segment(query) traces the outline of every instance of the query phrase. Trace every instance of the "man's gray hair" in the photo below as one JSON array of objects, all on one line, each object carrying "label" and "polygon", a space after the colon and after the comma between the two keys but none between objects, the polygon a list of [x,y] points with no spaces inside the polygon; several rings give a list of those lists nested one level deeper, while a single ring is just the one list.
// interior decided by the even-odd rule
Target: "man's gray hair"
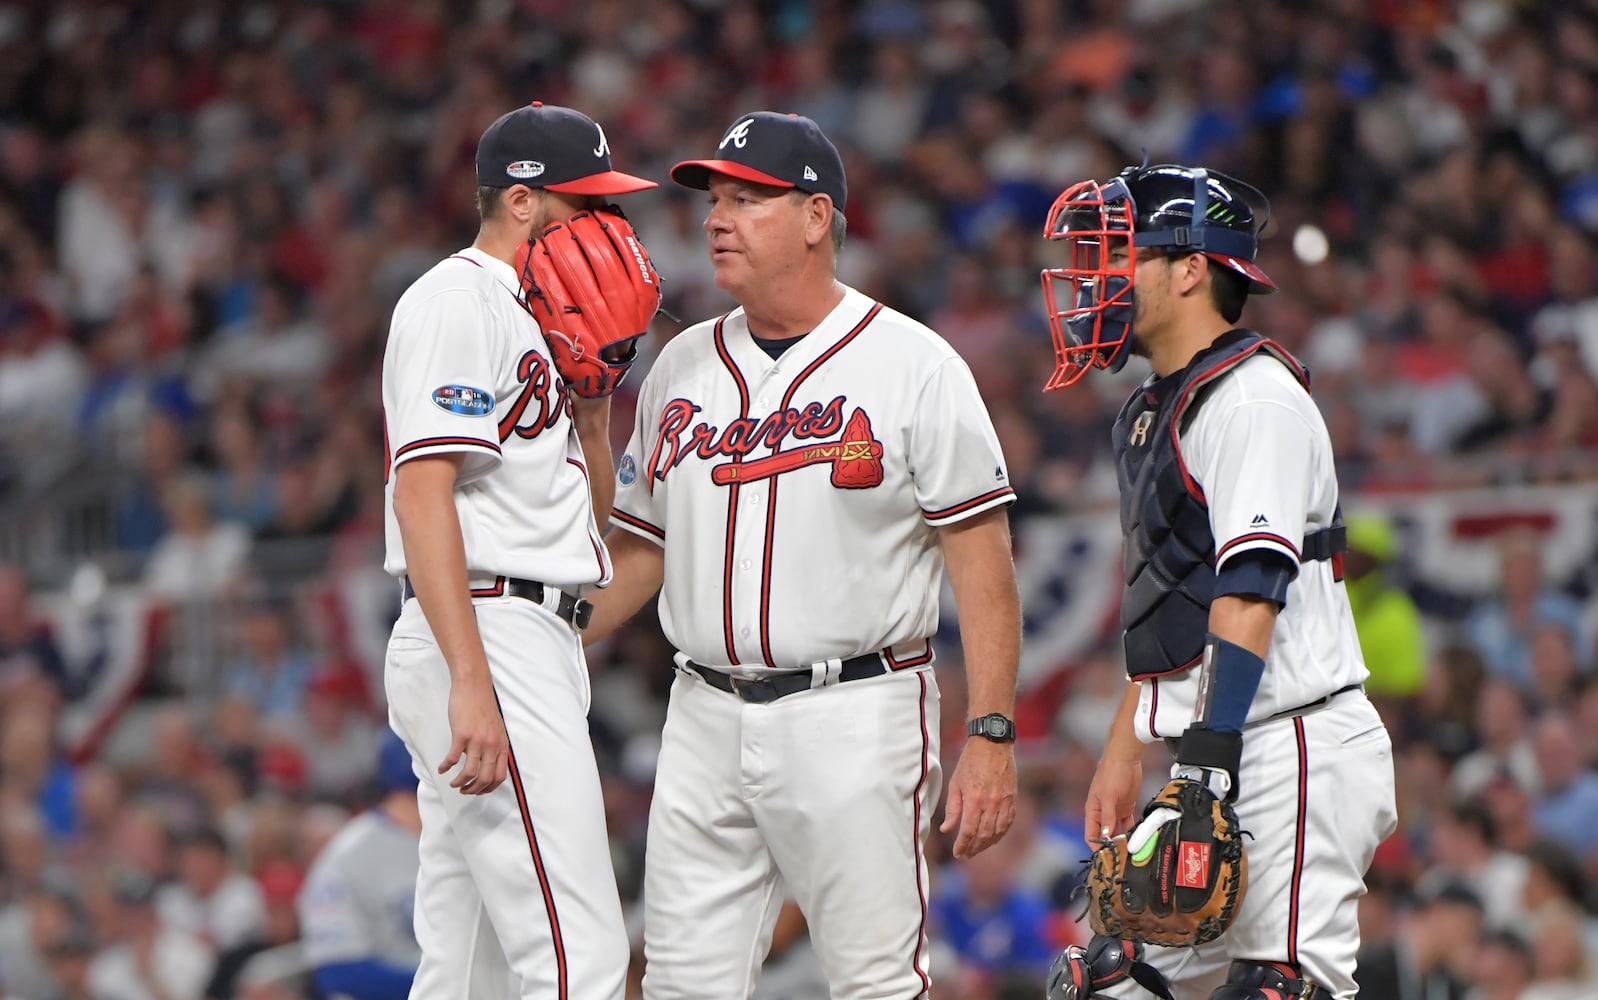
[{"label": "man's gray hair", "polygon": [[[834,203],[831,224],[830,234],[835,256],[840,255],[846,239],[847,220],[845,215]],[[797,203],[801,203],[809,198],[812,193],[793,188],[789,193],[790,198]]]}]

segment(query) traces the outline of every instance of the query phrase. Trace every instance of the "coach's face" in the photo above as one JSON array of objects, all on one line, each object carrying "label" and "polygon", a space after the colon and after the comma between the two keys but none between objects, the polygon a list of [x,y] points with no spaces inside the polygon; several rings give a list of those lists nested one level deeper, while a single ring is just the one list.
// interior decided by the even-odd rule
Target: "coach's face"
[{"label": "coach's face", "polygon": [[752,183],[714,172],[709,179],[709,210],[704,223],[716,285],[740,301],[752,289],[774,286],[803,267],[807,249],[806,224],[809,213],[806,200],[791,196],[791,190]]}]

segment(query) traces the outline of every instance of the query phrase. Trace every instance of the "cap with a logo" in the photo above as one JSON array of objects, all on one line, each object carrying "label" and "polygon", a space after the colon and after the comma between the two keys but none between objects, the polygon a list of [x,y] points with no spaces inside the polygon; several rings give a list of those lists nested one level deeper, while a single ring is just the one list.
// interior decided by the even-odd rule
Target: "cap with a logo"
[{"label": "cap with a logo", "polygon": [[657,183],[612,169],[610,151],[605,133],[595,121],[573,109],[536,102],[501,116],[482,135],[476,153],[476,170],[479,186],[504,187],[519,184],[579,195],[613,195],[654,188]]},{"label": "cap with a logo", "polygon": [[847,185],[839,152],[814,121],[806,117],[761,111],[740,116],[722,138],[715,158],[685,161],[672,168],[671,178],[686,187],[708,191],[711,172],[724,174],[746,181],[828,195],[840,212],[845,208]]}]

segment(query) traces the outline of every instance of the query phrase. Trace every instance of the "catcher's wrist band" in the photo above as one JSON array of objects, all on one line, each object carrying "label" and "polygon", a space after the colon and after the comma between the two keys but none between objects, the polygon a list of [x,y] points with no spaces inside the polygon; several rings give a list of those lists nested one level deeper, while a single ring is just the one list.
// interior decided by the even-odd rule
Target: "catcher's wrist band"
[{"label": "catcher's wrist band", "polygon": [[1249,650],[1212,633],[1207,633],[1201,668],[1199,693],[1194,721],[1216,731],[1241,734],[1266,665],[1263,659]]}]

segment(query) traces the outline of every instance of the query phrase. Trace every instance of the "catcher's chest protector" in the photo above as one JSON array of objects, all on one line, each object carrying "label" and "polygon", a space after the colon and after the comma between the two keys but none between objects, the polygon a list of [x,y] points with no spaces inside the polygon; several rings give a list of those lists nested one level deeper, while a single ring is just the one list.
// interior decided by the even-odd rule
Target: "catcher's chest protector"
[{"label": "catcher's chest protector", "polygon": [[1246,359],[1261,351],[1281,361],[1308,388],[1306,372],[1285,349],[1252,330],[1234,328],[1197,355],[1184,370],[1136,390],[1120,411],[1112,435],[1118,470],[1126,588],[1120,616],[1129,674],[1134,680],[1187,670],[1200,662],[1215,580],[1215,546],[1202,489],[1188,478],[1180,450],[1178,434],[1192,421],[1211,386]]}]

